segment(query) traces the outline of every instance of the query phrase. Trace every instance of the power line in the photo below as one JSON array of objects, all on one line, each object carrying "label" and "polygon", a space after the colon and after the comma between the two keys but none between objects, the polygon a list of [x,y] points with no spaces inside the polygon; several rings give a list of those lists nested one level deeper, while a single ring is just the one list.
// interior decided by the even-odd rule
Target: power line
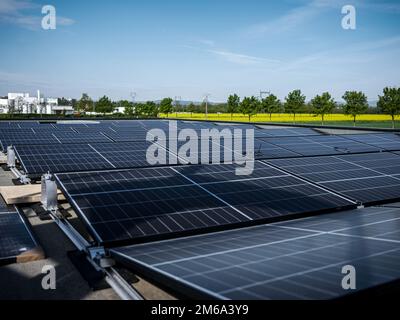
[{"label": "power line", "polygon": [[204,95],[204,100],[203,100],[205,103],[206,110],[205,111],[206,116],[206,120],[208,120],[208,104],[209,100],[208,100],[211,95],[212,94],[207,93],[205,94]]}]

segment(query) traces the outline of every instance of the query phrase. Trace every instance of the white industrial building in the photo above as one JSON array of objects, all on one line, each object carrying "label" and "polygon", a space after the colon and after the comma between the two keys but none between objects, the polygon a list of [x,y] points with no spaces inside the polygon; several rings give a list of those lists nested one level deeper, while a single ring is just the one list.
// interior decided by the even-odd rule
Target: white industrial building
[{"label": "white industrial building", "polygon": [[66,115],[73,114],[74,111],[72,106],[58,106],[58,98],[45,98],[38,90],[36,98],[31,96],[30,97],[29,93],[8,93],[7,98],[0,99],[0,113],[27,114],[68,114]]}]

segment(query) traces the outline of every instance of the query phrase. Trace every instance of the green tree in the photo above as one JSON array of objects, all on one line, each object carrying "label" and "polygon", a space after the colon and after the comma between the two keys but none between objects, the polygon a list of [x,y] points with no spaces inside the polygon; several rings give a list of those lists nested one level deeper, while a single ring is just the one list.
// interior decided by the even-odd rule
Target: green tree
[{"label": "green tree", "polygon": [[134,113],[134,108],[133,103],[128,101],[129,100],[122,100],[119,102],[119,106],[123,108],[124,108],[124,114],[129,117],[133,117]]},{"label": "green tree", "polygon": [[252,96],[250,97],[245,97],[240,104],[239,109],[241,113],[248,116],[249,122],[251,121],[251,116],[256,115],[259,110],[260,106],[260,102],[259,101],[256,97]]},{"label": "green tree", "polygon": [[157,117],[159,112],[159,108],[157,104],[155,102],[151,101],[147,101],[143,106],[142,104],[142,111],[145,116],[150,117]]},{"label": "green tree", "polygon": [[81,98],[77,103],[77,105],[78,111],[87,112],[89,112],[93,111],[93,107],[94,105],[93,101],[89,96],[87,93],[83,93]]},{"label": "green tree", "polygon": [[192,102],[188,105],[187,110],[189,113],[190,111],[191,117],[193,116],[193,112],[197,111],[196,110],[196,107],[194,103]]},{"label": "green tree", "polygon": [[391,88],[387,87],[383,89],[383,96],[379,96],[378,104],[377,105],[380,110],[385,114],[387,114],[391,116],[392,120],[392,128],[395,128],[395,116],[400,114],[400,88]]},{"label": "green tree", "polygon": [[95,107],[96,112],[101,113],[104,115],[107,113],[109,113],[113,112],[115,106],[111,100],[106,96],[103,96],[96,102]]},{"label": "green tree", "polygon": [[167,118],[170,112],[171,113],[173,111],[173,107],[172,102],[173,104],[173,99],[171,98],[165,98],[161,101],[160,105],[160,109],[159,107],[161,113],[167,114]]},{"label": "green tree", "polygon": [[291,92],[290,92],[286,98],[285,97],[284,109],[285,107],[285,112],[290,113],[294,115],[294,123],[296,120],[296,114],[300,112],[305,106],[305,102],[306,98],[301,92],[301,90],[295,90]]},{"label": "green tree", "polygon": [[58,100],[58,105],[63,106],[70,106],[73,104],[71,103],[72,101],[67,99],[63,97],[61,98],[56,99]]},{"label": "green tree", "polygon": [[268,113],[270,117],[270,122],[272,119],[272,113],[280,112],[282,105],[280,101],[275,95],[271,94],[261,100],[261,107],[264,112]]},{"label": "green tree", "polygon": [[73,98],[72,100],[71,98],[71,104],[74,110],[77,110],[78,108],[78,100],[77,100]]},{"label": "green tree", "polygon": [[240,102],[240,97],[236,94],[229,96],[227,102],[227,112],[230,113],[231,117],[231,121],[233,117],[233,113],[237,112],[239,110]]},{"label": "green tree", "polygon": [[137,117],[141,117],[145,115],[145,104],[141,103],[135,103],[134,108],[134,115]]},{"label": "green tree", "polygon": [[314,114],[316,115],[320,115],[322,120],[322,126],[324,123],[324,118],[326,114],[332,113],[336,106],[336,104],[334,100],[328,92],[324,92],[322,95],[318,95],[313,98],[310,103]]},{"label": "green tree", "polygon": [[344,113],[352,116],[353,118],[353,126],[357,125],[356,124],[356,119],[357,115],[361,114],[367,111],[368,110],[368,106],[367,97],[364,93],[355,91],[346,91],[342,98],[345,100],[345,104],[343,106]]}]

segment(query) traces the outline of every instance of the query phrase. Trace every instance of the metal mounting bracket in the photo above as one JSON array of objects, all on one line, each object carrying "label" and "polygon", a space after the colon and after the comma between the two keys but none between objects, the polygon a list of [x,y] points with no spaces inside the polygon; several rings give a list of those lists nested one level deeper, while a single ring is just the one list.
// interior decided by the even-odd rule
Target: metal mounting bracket
[{"label": "metal mounting bracket", "polygon": [[7,149],[7,166],[10,168],[15,168],[16,164],[16,158],[15,151],[13,146],[8,146]]},{"label": "metal mounting bracket", "polygon": [[44,209],[48,211],[56,211],[58,207],[57,190],[57,186],[55,181],[53,177],[50,173],[46,173],[48,174],[43,175],[41,181],[41,202],[43,206]]},{"label": "metal mounting bracket", "polygon": [[96,261],[101,268],[107,268],[111,267],[115,265],[115,261],[112,259],[106,256],[106,252],[104,248],[105,247],[92,247],[87,249],[92,260]]}]

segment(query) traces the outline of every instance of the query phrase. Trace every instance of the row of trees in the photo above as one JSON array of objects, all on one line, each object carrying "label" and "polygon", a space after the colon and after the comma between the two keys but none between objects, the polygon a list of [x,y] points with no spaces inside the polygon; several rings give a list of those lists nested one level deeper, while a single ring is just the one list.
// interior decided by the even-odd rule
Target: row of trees
[{"label": "row of trees", "polygon": [[[278,113],[283,111],[287,113],[293,114],[295,122],[296,115],[302,111],[306,106],[306,96],[302,94],[301,90],[294,90],[288,94],[282,103],[275,95],[271,94],[261,100],[253,96],[249,97],[244,97],[242,101],[239,96],[235,94],[228,97],[227,104],[227,112],[233,116],[233,113],[241,113],[248,116],[250,122],[252,116],[258,113],[268,113],[272,119],[272,113]],[[309,108],[315,116],[321,116],[322,122],[323,123],[326,115],[332,113],[336,108],[341,108],[345,114],[352,116],[355,126],[356,117],[361,114],[366,113],[369,107],[367,97],[363,92],[355,91],[346,91],[342,97],[345,102],[344,104],[338,104],[327,91],[320,95],[316,95],[308,104]],[[383,89],[383,95],[379,96],[379,100],[377,106],[382,113],[390,115],[392,119],[393,128],[395,121],[395,116],[400,115],[400,88],[387,88]]]},{"label": "row of trees", "polygon": [[[328,92],[317,95],[307,103],[306,96],[302,94],[301,90],[294,90],[285,97],[284,101],[280,101],[273,93],[261,99],[254,96],[241,98],[236,94],[230,95],[227,100],[226,104],[210,104],[208,109],[210,113],[217,112],[230,113],[232,118],[234,113],[241,113],[248,116],[250,122],[251,117],[259,113],[267,113],[272,120],[272,114],[283,112],[293,114],[294,122],[298,113],[309,112],[321,117],[323,124],[326,115],[331,114],[340,110],[346,114],[351,115],[355,124],[357,116],[367,112],[369,108],[367,97],[363,92],[355,91],[348,91],[342,96],[344,103],[338,104]],[[131,117],[138,116],[157,117],[159,113],[167,114],[176,113],[183,111],[192,113],[197,112],[205,113],[205,104],[197,104],[191,103],[185,106],[181,106],[178,102],[170,98],[164,98],[158,103],[151,101],[143,103],[135,103],[125,100],[113,102],[106,96],[101,97],[98,101],[94,102],[85,92],[79,100],[72,100],[72,103],[75,109],[80,112],[95,112],[103,114],[111,113],[119,107],[123,107],[125,115]],[[400,114],[400,88],[391,88],[387,87],[379,97],[377,105],[381,113],[390,115],[394,126],[395,117]],[[69,100],[62,101],[62,97],[61,103],[71,103]]]}]

